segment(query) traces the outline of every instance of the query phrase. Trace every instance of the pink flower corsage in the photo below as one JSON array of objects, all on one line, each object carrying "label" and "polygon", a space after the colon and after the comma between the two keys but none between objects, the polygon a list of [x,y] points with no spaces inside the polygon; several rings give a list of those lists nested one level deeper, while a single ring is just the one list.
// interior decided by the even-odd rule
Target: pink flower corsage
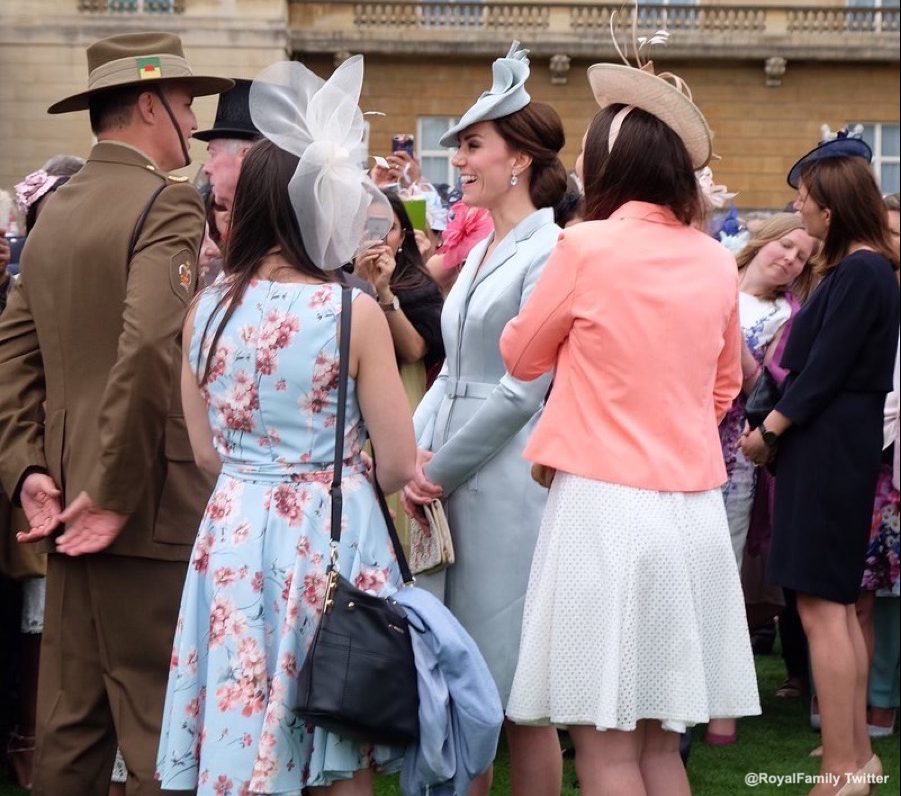
[{"label": "pink flower corsage", "polygon": [[456,203],[451,209],[452,218],[448,222],[447,226],[442,235],[442,243],[438,253],[443,254],[443,264],[446,269],[455,269],[463,263],[471,250],[475,245],[485,239],[493,230],[493,222],[488,211],[482,208],[470,207],[461,201]]}]

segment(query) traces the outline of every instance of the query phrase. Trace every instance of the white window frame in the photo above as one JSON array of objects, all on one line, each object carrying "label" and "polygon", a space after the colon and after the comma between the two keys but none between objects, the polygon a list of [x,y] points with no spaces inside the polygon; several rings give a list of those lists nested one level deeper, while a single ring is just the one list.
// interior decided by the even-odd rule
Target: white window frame
[{"label": "white window frame", "polygon": [[423,116],[417,117],[416,145],[417,155],[421,165],[426,157],[435,158],[445,158],[447,163],[446,179],[438,181],[445,182],[453,187],[457,183],[458,176],[456,168],[452,166],[451,161],[455,152],[455,148],[422,149],[424,139],[422,128],[424,120],[444,119],[447,123],[445,129],[449,129],[457,123],[459,117],[438,115],[439,116]]},{"label": "white window frame", "polygon": [[882,186],[882,165],[891,164],[901,165],[901,154],[891,156],[883,154],[883,127],[888,126],[898,126],[897,122],[852,122],[847,125],[847,129],[853,129],[856,124],[862,125],[865,129],[869,128],[872,132],[873,149],[873,156],[871,167],[881,190],[888,193],[888,189]]}]

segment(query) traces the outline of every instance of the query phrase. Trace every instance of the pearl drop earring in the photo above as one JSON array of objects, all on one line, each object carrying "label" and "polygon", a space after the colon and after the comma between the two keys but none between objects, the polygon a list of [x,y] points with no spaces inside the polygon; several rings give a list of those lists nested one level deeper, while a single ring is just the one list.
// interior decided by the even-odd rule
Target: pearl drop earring
[{"label": "pearl drop earring", "polygon": [[514,170],[511,174],[510,181],[510,185],[512,186],[516,186],[518,182],[518,178],[515,171]]}]

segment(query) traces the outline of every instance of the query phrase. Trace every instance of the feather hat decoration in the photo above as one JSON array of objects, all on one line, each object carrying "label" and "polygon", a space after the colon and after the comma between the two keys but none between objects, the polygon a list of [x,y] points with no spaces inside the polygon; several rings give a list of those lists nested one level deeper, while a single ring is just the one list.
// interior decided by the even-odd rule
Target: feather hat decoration
[{"label": "feather hat decoration", "polygon": [[637,107],[657,117],[673,130],[685,144],[695,170],[703,168],[712,158],[712,134],[702,113],[693,102],[691,92],[685,81],[678,76],[668,72],[655,74],[653,60],[643,58],[642,50],[655,45],[666,45],[670,34],[665,30],[658,30],[652,36],[642,37],[637,36],[638,8],[637,1],[632,10],[632,47],[635,63],[633,67],[617,39],[614,30],[616,12],[611,12],[610,27],[614,47],[625,65],[603,63],[591,65],[588,70],[588,79],[597,102],[602,108],[615,103]]}]

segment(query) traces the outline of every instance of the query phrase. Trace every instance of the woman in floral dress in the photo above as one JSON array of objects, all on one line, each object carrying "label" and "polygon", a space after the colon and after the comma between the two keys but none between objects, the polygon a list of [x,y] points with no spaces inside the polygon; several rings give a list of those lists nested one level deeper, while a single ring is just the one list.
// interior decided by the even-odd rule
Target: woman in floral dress
[{"label": "woman in floral dress", "polygon": [[[315,793],[371,794],[371,769],[397,767],[404,749],[366,746],[305,723],[294,714],[297,677],[321,616],[330,550],[330,482],[335,443],[339,353],[337,336],[342,288],[325,271],[341,264],[317,258],[287,190],[299,158],[264,140],[247,153],[238,185],[223,281],[202,292],[188,316],[184,332],[183,403],[197,464],[220,475],[196,539],[183,595],[174,644],[158,762],[162,788],[220,795]],[[402,585],[394,554],[361,451],[367,427],[378,457],[378,481],[386,492],[397,490],[414,474],[415,450],[411,417],[396,366],[391,336],[383,312],[371,298],[354,289],[344,447],[343,526],[339,549],[339,571],[359,588],[383,596]],[[363,72],[359,57],[344,69]]]}]

